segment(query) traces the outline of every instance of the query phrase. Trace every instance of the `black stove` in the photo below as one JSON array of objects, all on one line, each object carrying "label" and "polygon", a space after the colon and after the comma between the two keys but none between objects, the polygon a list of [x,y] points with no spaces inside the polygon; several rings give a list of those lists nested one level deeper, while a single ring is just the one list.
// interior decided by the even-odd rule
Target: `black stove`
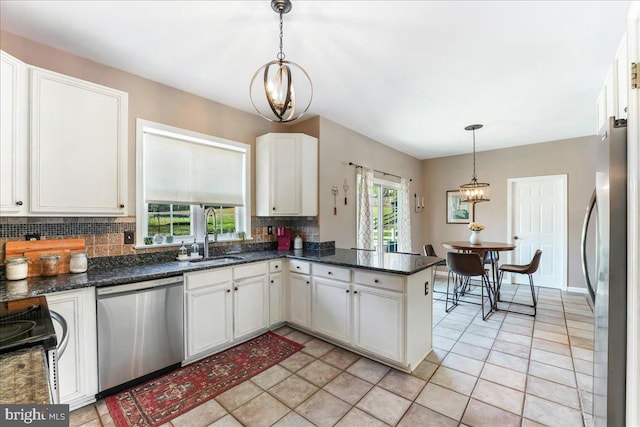
[{"label": "black stove", "polygon": [[34,297],[0,303],[0,354],[36,345],[42,345],[45,351],[55,349],[57,344],[57,338],[45,296]]}]

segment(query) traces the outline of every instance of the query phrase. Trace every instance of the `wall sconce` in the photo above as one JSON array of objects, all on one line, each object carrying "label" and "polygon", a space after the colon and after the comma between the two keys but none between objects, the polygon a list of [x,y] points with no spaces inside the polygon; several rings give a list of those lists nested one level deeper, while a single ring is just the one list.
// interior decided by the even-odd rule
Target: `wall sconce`
[{"label": "wall sconce", "polygon": [[414,211],[417,213],[422,213],[424,210],[424,197],[418,197],[416,193],[414,193]]}]

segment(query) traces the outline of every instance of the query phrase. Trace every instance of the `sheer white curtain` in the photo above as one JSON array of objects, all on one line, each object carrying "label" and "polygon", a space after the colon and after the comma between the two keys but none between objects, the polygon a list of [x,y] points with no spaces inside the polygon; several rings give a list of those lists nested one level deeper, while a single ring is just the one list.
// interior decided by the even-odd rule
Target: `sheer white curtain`
[{"label": "sheer white curtain", "polygon": [[359,188],[358,195],[358,207],[357,230],[357,247],[363,249],[373,249],[372,240],[372,217],[370,200],[371,200],[373,189],[373,170],[363,167],[358,169],[357,179]]},{"label": "sheer white curtain", "polygon": [[410,222],[411,212],[409,190],[410,179],[406,178],[401,178],[400,187],[398,194],[398,238],[399,242],[398,249],[399,252],[412,252],[411,237],[411,220]]}]

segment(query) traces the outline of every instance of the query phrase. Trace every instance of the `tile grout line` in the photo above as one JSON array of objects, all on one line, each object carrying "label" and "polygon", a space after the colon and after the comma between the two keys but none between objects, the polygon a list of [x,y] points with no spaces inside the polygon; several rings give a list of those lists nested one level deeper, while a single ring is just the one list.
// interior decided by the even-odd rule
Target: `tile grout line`
[{"label": "tile grout line", "polygon": [[[469,357],[464,354],[457,353],[452,349],[459,343],[469,344],[461,341],[462,336],[466,333],[477,335],[469,329],[471,325],[478,326],[473,322],[482,317],[478,308],[473,316],[466,313],[454,313],[454,317],[448,320],[466,324],[462,330],[456,330],[460,333],[448,351],[441,348],[438,350],[446,351],[446,355],[437,363],[437,367],[426,380],[423,378],[410,374],[415,378],[422,379],[424,383],[417,392],[414,398],[410,399],[393,391],[379,385],[382,380],[393,370],[393,368],[385,373],[376,383],[371,383],[357,376],[355,377],[373,386],[365,393],[353,404],[346,402],[338,396],[335,395],[324,388],[336,378],[344,373],[351,374],[347,370],[359,360],[367,357],[353,353],[359,357],[351,363],[345,368],[339,368],[321,359],[321,358],[335,349],[342,349],[342,347],[334,345],[315,336],[306,334],[304,331],[299,331],[309,337],[308,342],[317,339],[332,345],[333,348],[319,356],[317,356],[304,352],[303,353],[313,358],[312,362],[305,365],[307,366],[316,361],[326,363],[339,371],[334,377],[321,387],[310,395],[307,399],[299,403],[296,407],[300,406],[316,395],[321,390],[344,403],[348,405],[349,409],[335,422],[338,423],[344,419],[354,408],[358,409],[378,420],[383,421],[374,415],[362,409],[356,407],[364,398],[368,393],[376,387],[378,387],[396,396],[398,396],[410,402],[408,407],[399,418],[395,424],[401,423],[408,413],[410,408],[414,405],[418,405],[424,408],[423,406],[416,402],[437,371],[442,367],[467,374],[466,372],[443,365],[444,360],[451,354],[464,357]],[[492,339],[491,347],[487,351],[487,356],[482,359],[482,367],[477,375],[463,411],[460,420],[456,421],[460,426],[465,414],[470,405],[473,394],[477,390],[480,379],[486,365],[490,363],[488,359],[493,351],[500,352],[495,346],[499,335],[502,329],[505,324],[512,324],[507,321],[509,313],[507,313],[499,319],[498,327],[495,331],[495,335]],[[573,369],[573,376],[576,383],[576,389],[578,393],[579,404],[581,409],[582,421],[585,425],[583,401],[580,396],[577,380],[577,372],[575,368],[575,360],[571,343],[569,328],[567,324],[567,305],[572,306],[571,302],[566,300],[563,293],[559,290],[560,304],[562,308],[562,318],[564,322],[564,328],[569,344],[569,352]],[[299,375],[295,372],[293,372],[278,363],[277,365],[284,369],[290,374],[286,377],[274,384],[270,385],[269,389],[264,389],[250,379],[251,382],[261,389],[261,393],[257,396],[251,399],[239,406],[240,407],[246,404],[257,397],[265,393],[284,405],[288,411],[281,417],[274,421],[275,425],[292,412],[313,424],[313,422],[291,408],[276,396],[272,395],[269,390],[289,378],[293,375]],[[528,352],[527,365],[523,395],[523,404],[520,413],[520,419],[524,420],[524,413],[526,398],[528,395],[527,390],[530,372],[529,372],[532,360],[531,355],[533,348],[534,333],[538,323],[549,323],[534,317],[532,325],[531,335],[528,336],[529,340],[529,347]],[[433,328],[439,325],[448,318],[451,313],[447,313],[434,323],[433,321]],[[98,402],[92,405],[94,410],[101,425],[105,425],[97,408]],[[487,402],[481,401],[482,402],[507,413],[515,414],[515,413],[495,406]],[[226,414],[218,419],[214,423],[230,414],[234,420],[238,421],[232,413],[224,408]],[[515,299],[518,294],[519,288],[511,295],[510,304]],[[548,401],[554,404],[574,410],[576,410],[558,402]],[[298,330],[289,326],[290,330],[285,336]],[[446,386],[440,386],[456,393],[460,393]],[[543,362],[538,362],[550,366],[561,369],[565,369],[558,366],[552,365],[548,365]],[[524,336],[521,332],[516,332],[504,331],[511,333]],[[537,287],[538,298],[541,294],[541,288]],[[460,320],[459,316],[468,318],[471,320]],[[437,411],[434,411],[450,419],[450,417]],[[558,311],[551,308],[545,308],[545,310],[554,311]],[[302,379],[315,386],[315,384],[303,378]],[[541,341],[556,342],[547,340],[540,338]],[[509,353],[505,353],[514,357],[520,357]],[[500,365],[496,365],[506,369],[513,370]],[[442,298],[434,301],[443,302]],[[512,388],[504,385],[497,384],[509,388]],[[550,352],[562,355],[562,353]],[[489,319],[494,316],[493,312]],[[582,307],[575,307],[579,310]],[[170,421],[168,425],[173,425]],[[518,325],[517,322],[512,325]],[[440,326],[446,328],[446,325]],[[490,380],[484,380],[492,383]],[[535,378],[540,378],[534,375]],[[429,363],[436,363],[429,361]],[[540,398],[546,401],[546,399]],[[560,383],[557,384],[565,385]],[[489,329],[494,330],[494,328]],[[477,360],[479,359],[471,358]],[[88,422],[93,420],[88,420]]]}]

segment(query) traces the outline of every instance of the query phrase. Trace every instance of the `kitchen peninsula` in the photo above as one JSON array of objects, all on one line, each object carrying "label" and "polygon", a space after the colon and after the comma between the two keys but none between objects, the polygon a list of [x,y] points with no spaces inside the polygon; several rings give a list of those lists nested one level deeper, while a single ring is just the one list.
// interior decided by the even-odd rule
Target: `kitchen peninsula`
[{"label": "kitchen peninsula", "polygon": [[[102,269],[91,268],[84,274],[64,274],[52,277],[35,277],[16,282],[6,281],[0,282],[0,301],[10,301],[44,293],[49,298],[63,291],[82,291],[86,293],[89,289],[184,275],[237,269],[265,264],[265,274],[271,264],[277,267],[283,284],[279,293],[269,289],[267,277],[276,278],[271,270],[264,278],[268,295],[267,318],[278,306],[282,314],[279,319],[268,320],[260,329],[239,337],[220,347],[216,347],[187,360],[188,337],[185,346],[185,364],[286,323],[295,328],[407,372],[413,371],[431,350],[432,316],[432,297],[431,268],[440,259],[421,256],[340,249],[325,251],[270,251],[248,252],[196,262],[171,261],[137,265],[123,257],[120,265]],[[185,310],[189,309],[185,296]]]}]

